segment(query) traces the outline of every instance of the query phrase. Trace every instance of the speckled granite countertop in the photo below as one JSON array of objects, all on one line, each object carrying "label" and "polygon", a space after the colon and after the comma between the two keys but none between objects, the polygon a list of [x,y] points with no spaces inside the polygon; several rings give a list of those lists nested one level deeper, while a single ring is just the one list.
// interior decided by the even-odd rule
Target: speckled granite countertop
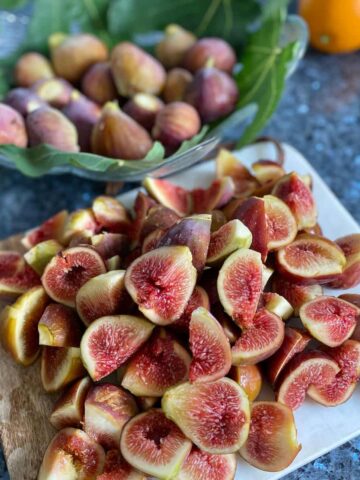
[{"label": "speckled granite countertop", "polygon": [[[360,222],[360,54],[330,57],[310,52],[290,81],[280,107],[267,128],[266,133],[293,145],[301,151],[320,173],[322,177],[356,219]],[[92,197],[104,192],[104,185],[67,175],[59,177],[51,176],[36,180],[25,178],[18,173],[0,168],[0,239],[32,227],[59,210],[65,208],[71,210],[88,205]],[[360,439],[359,437],[284,478],[286,480],[360,480]],[[3,462],[0,458],[0,480],[8,479]]]}]

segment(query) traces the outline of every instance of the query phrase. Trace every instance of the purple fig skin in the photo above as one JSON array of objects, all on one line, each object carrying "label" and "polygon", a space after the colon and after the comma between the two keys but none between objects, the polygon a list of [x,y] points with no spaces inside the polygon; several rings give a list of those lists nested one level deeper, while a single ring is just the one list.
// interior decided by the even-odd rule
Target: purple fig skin
[{"label": "purple fig skin", "polygon": [[31,90],[27,88],[20,88],[20,87],[9,91],[3,102],[10,106],[14,109],[18,111],[21,115],[25,116],[32,111],[42,106],[46,106],[46,102],[39,97],[36,93]]},{"label": "purple fig skin", "polygon": [[182,62],[187,51],[193,46],[197,39],[194,34],[184,29],[180,26],[175,24],[171,24],[166,27],[164,34],[164,38],[155,46],[155,53],[160,62],[168,69],[181,65]]},{"label": "purple fig skin", "polygon": [[193,79],[193,75],[188,71],[182,68],[174,68],[168,72],[164,88],[162,94],[164,99],[166,103],[170,103],[174,101],[183,101],[184,99],[185,93],[188,87],[191,83]]},{"label": "purple fig skin", "polygon": [[32,89],[43,101],[48,103],[52,106],[56,108],[63,108],[70,100],[71,94],[74,89],[70,83],[65,80],[61,78],[54,78],[48,79],[40,80],[33,85]]},{"label": "purple fig skin", "polygon": [[78,133],[78,141],[81,151],[85,151],[87,152],[91,151],[91,136],[93,128],[101,115],[101,110],[99,106],[81,94],[77,91],[73,91],[70,101],[64,108],[62,111],[67,118],[75,125]]},{"label": "purple fig skin", "polygon": [[229,114],[235,109],[239,94],[237,86],[234,80],[226,73],[213,67],[205,67],[196,73],[193,81],[188,88],[185,97],[185,101],[194,106],[199,113],[204,123],[212,122]]},{"label": "purple fig skin", "polygon": [[116,87],[112,76],[111,67],[109,62],[98,62],[90,67],[82,78],[81,85],[82,90],[85,95],[98,104],[102,105],[109,101],[115,100],[118,96]]},{"label": "purple fig skin", "polygon": [[164,103],[157,97],[153,95],[141,93],[142,94],[137,94],[132,98],[127,101],[123,107],[123,111],[131,117],[146,129],[150,132],[154,125],[156,116],[159,111],[164,107]]},{"label": "purple fig skin", "polygon": [[16,110],[9,106],[2,103],[0,103],[0,145],[8,144],[12,144],[23,148],[27,146],[28,140],[23,117]]},{"label": "purple fig skin", "polygon": [[207,37],[199,40],[188,50],[184,59],[184,67],[193,73],[205,67],[210,60],[212,62],[214,67],[226,72],[231,73],[236,63],[236,55],[234,50],[227,42],[220,38],[212,37]]},{"label": "purple fig skin", "polygon": [[48,79],[54,77],[54,73],[51,65],[48,59],[42,55],[36,52],[28,52],[20,57],[16,64],[14,73],[15,81],[16,85],[23,87],[30,87],[36,82],[41,79]]}]

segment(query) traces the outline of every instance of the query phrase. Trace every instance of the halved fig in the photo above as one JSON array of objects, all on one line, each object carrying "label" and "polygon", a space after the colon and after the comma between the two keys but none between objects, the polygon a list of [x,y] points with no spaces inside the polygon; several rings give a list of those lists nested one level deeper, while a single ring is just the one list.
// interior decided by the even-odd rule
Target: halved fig
[{"label": "halved fig", "polygon": [[231,177],[234,183],[235,188],[234,195],[237,196],[251,196],[258,185],[257,180],[252,175],[248,169],[228,150],[221,148],[216,158],[216,176],[220,179],[227,176]]},{"label": "halved fig", "polygon": [[146,480],[147,477],[142,473],[133,468],[130,464],[125,461],[118,449],[113,449],[106,452],[105,464],[104,469],[102,474],[97,477],[97,480]]},{"label": "halved fig", "polygon": [[234,195],[235,189],[234,183],[231,177],[227,176],[217,180],[213,181],[208,189],[197,188],[191,192],[193,211],[195,213],[207,213],[225,206],[231,199]]},{"label": "halved fig", "polygon": [[79,347],[82,335],[82,330],[80,321],[74,310],[69,307],[60,304],[50,303],[45,309],[38,323],[39,341],[40,345],[45,345],[55,347]]},{"label": "halved fig", "polygon": [[301,234],[290,244],[280,249],[276,253],[276,259],[279,272],[288,279],[292,281],[308,285],[322,283],[327,283],[338,275],[342,273],[346,263],[345,257],[341,249],[335,243],[330,240],[320,236],[305,234]]},{"label": "halved fig", "polygon": [[133,222],[129,233],[132,240],[136,244],[139,238],[142,228],[144,220],[148,212],[152,207],[156,205],[156,202],[152,198],[140,191],[137,195],[135,199],[133,208],[135,214]]},{"label": "halved fig", "polygon": [[122,433],[120,445],[121,452],[126,461],[135,468],[159,479],[167,479],[175,477],[189,453],[192,446],[191,441],[187,439],[175,423],[168,419],[160,409],[153,409],[138,415],[131,419],[125,426]]},{"label": "halved fig", "polygon": [[106,272],[106,268],[103,260],[99,254],[93,249],[86,246],[67,248],[51,259],[46,267],[42,277],[42,283],[46,291],[51,298],[58,302],[71,307],[75,307],[75,301],[77,293],[82,286],[90,279]]},{"label": "halved fig", "polygon": [[76,379],[85,375],[86,373],[82,362],[79,348],[73,347],[52,347],[44,346],[42,350],[41,363],[41,378],[43,387],[46,392],[53,392],[58,391]]},{"label": "halved fig", "polygon": [[125,286],[142,313],[154,323],[161,325],[166,325],[172,323],[182,315],[193,291],[196,281],[196,270],[192,263],[192,254],[187,246],[171,246],[169,247],[162,247],[147,253],[134,260],[128,268],[125,275]]},{"label": "halved fig", "polygon": [[291,464],[301,449],[301,445],[298,442],[295,422],[292,410],[288,407],[277,402],[262,401],[253,403],[251,410],[251,421],[249,435],[245,443],[240,450],[240,454],[248,463],[257,468],[264,471],[275,472],[283,470]]},{"label": "halved fig", "polygon": [[271,160],[258,160],[252,164],[252,168],[255,177],[262,187],[263,186],[270,184],[274,185],[274,181],[276,181],[285,175],[285,171],[283,167],[278,162]]},{"label": "halved fig", "polygon": [[176,224],[181,217],[174,211],[162,205],[156,205],[150,209],[148,213],[143,221],[141,230],[140,235],[140,241],[142,241],[151,233],[155,230],[160,229],[166,230]]},{"label": "halved fig", "polygon": [[239,248],[250,248],[252,241],[252,235],[250,231],[240,220],[235,219],[230,221],[211,234],[206,263],[211,266],[219,264],[232,253]]},{"label": "halved fig", "polygon": [[49,419],[51,424],[58,430],[68,427],[81,428],[84,415],[84,405],[86,396],[90,388],[92,383],[89,377],[84,377],[78,380],[65,391],[56,402],[54,406]]},{"label": "halved fig", "polygon": [[252,326],[243,330],[241,336],[236,342],[231,351],[232,355],[232,365],[253,365],[268,358],[276,352],[280,347],[284,339],[284,324],[281,318],[265,309],[261,309],[256,314],[252,322]]},{"label": "halved fig", "polygon": [[225,310],[241,328],[252,324],[256,311],[262,289],[262,278],[263,270],[260,253],[247,249],[239,249],[228,257],[220,269],[217,281],[217,288],[220,300]]},{"label": "halved fig", "polygon": [[44,241],[53,239],[61,242],[64,227],[68,217],[68,213],[65,209],[61,211],[45,221],[39,226],[27,232],[21,241],[25,248],[29,249],[39,243]]},{"label": "halved fig", "polygon": [[303,304],[323,294],[323,288],[318,284],[308,285],[304,285],[290,281],[283,277],[276,274],[272,282],[272,286],[273,290],[286,299],[291,305],[294,310],[294,315],[298,317],[300,308]]},{"label": "halved fig", "polygon": [[154,327],[151,323],[144,319],[128,315],[116,315],[112,316],[104,316],[92,322],[83,335],[80,347],[81,349],[81,356],[85,366],[93,380],[97,381],[113,372],[127,361],[141,346],[149,337]]},{"label": "halved fig", "polygon": [[237,383],[243,388],[247,395],[250,402],[254,401],[260,393],[262,386],[262,377],[261,372],[258,366],[254,365],[242,365],[240,366],[234,366],[231,368],[229,376]]},{"label": "halved fig", "polygon": [[114,270],[94,277],[87,281],[78,291],[76,295],[76,309],[84,324],[88,326],[97,319],[104,316],[130,312],[132,301],[125,288],[125,270]]},{"label": "halved fig", "polygon": [[161,397],[168,388],[188,380],[189,368],[191,359],[189,353],[168,333],[164,330],[160,330],[153,335],[150,339],[130,360],[126,368],[124,376],[121,385],[132,393],[137,396],[144,396]]},{"label": "halved fig", "polygon": [[143,185],[149,194],[160,204],[173,210],[180,216],[184,216],[190,213],[191,209],[191,197],[189,192],[185,189],[166,180],[146,177],[143,183]]},{"label": "halved fig", "polygon": [[195,287],[187,304],[183,313],[180,318],[171,324],[171,328],[175,330],[176,332],[188,335],[189,331],[189,326],[192,312],[199,307],[202,307],[208,310],[210,309],[209,297],[207,293],[203,288],[199,286],[195,286]]},{"label": "halved fig", "polygon": [[73,212],[69,215],[64,226],[61,239],[61,243],[67,246],[74,236],[79,234],[83,236],[91,236],[95,234],[99,228],[99,226],[92,211],[89,207],[88,209],[80,209]]},{"label": "halved fig", "polygon": [[13,299],[26,292],[32,288],[41,284],[39,275],[26,263],[21,255],[17,254],[14,257],[14,252],[0,252],[0,299],[9,300]]},{"label": "halved fig", "polygon": [[189,330],[189,343],[193,358],[190,365],[189,377],[191,383],[201,383],[214,381],[226,376],[231,367],[231,350],[229,341],[225,334],[221,325],[211,313],[202,306],[192,312]]},{"label": "halved fig", "polygon": [[337,239],[336,242],[344,252],[346,260],[346,264],[342,273],[333,280],[329,285],[329,286],[333,288],[348,289],[357,286],[360,282],[360,233],[350,235]]},{"label": "halved fig", "polygon": [[158,245],[161,239],[164,235],[166,233],[167,229],[159,228],[157,228],[150,233],[144,238],[141,249],[141,253],[143,254],[148,252],[156,248],[157,248]]},{"label": "halved fig", "polygon": [[227,377],[213,382],[192,384],[185,383],[167,390],[162,400],[162,407],[166,416],[175,422],[189,439],[198,447],[205,452],[219,454],[234,453],[242,446],[248,436],[250,419],[249,401],[245,392],[237,383]]},{"label": "halved fig", "polygon": [[266,369],[267,377],[271,384],[275,385],[278,378],[281,372],[290,360],[298,353],[302,352],[307,346],[312,338],[304,331],[295,328],[285,327],[285,334],[283,342],[279,349],[266,361]]},{"label": "halved fig", "polygon": [[103,195],[95,198],[92,204],[92,210],[97,222],[104,230],[115,233],[127,233],[130,226],[130,219],[125,207],[120,201],[113,197]]},{"label": "halved fig", "polygon": [[297,409],[301,406],[305,399],[306,394],[310,386],[324,386],[332,383],[340,369],[337,363],[328,355],[323,352],[314,350],[312,351],[299,353],[295,355],[282,371],[278,379],[276,397],[279,402],[288,406],[293,410]]},{"label": "halved fig", "polygon": [[25,366],[32,364],[39,354],[38,323],[48,303],[49,299],[43,288],[40,286],[31,289],[18,298],[15,303],[10,306],[5,307],[0,316],[0,334],[1,342],[5,350],[10,353],[13,359],[18,363]]},{"label": "halved fig", "polygon": [[298,230],[296,220],[287,204],[273,195],[264,195],[266,221],[268,242],[267,245],[268,250],[274,250],[285,246],[291,243],[295,238]]},{"label": "halved fig", "polygon": [[309,187],[308,187],[297,173],[293,172],[280,178],[272,190],[272,194],[278,197],[286,203],[292,212],[296,220],[299,230],[312,227],[316,224],[317,218],[317,211],[315,201],[312,193]]},{"label": "halved fig", "polygon": [[104,259],[108,259],[116,255],[120,255],[123,256],[127,254],[129,250],[129,241],[128,236],[120,233],[113,233],[104,232],[90,237],[90,243],[102,257]]},{"label": "halved fig", "polygon": [[9,277],[16,274],[23,266],[23,256],[19,252],[15,251],[0,251],[0,278],[8,276]]},{"label": "halved fig", "polygon": [[105,461],[105,454],[103,448],[90,438],[86,433],[81,430],[72,428],[65,428],[57,433],[48,446],[43,459],[38,476],[38,480],[47,480],[56,479],[69,480],[71,479],[96,480],[103,470]]},{"label": "halved fig", "polygon": [[282,296],[276,293],[272,292],[263,292],[259,300],[258,309],[262,308],[266,308],[266,310],[279,316],[282,320],[286,320],[290,318],[293,313],[293,309],[289,302]]},{"label": "halved fig", "polygon": [[335,347],[340,345],[346,340],[350,338],[355,328],[360,313],[360,309],[354,305],[338,298],[327,296],[320,296],[306,303],[300,309],[300,317],[304,326],[311,334],[315,338],[322,343],[330,347]]},{"label": "halved fig", "polygon": [[94,440],[106,449],[119,448],[120,439],[121,433],[126,422],[139,412],[134,398],[127,392],[121,388],[109,383],[92,386],[85,399],[84,422],[84,431]]},{"label": "halved fig", "polygon": [[49,262],[59,251],[63,249],[62,245],[58,241],[54,240],[46,240],[46,241],[38,243],[29,250],[24,254],[24,259],[27,263],[38,275],[42,275],[43,272],[46,266]]},{"label": "halved fig", "polygon": [[205,452],[202,451],[196,447],[193,447],[190,453],[183,464],[176,478],[178,480],[234,480],[237,462],[235,454],[218,455]]}]

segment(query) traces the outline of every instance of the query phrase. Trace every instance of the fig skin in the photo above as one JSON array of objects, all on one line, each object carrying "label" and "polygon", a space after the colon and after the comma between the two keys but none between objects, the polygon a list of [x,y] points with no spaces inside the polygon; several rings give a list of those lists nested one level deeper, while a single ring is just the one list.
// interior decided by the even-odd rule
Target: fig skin
[{"label": "fig skin", "polygon": [[236,55],[234,50],[227,42],[220,38],[212,37],[206,37],[198,40],[186,53],[183,64],[186,69],[192,72],[195,72],[205,67],[209,61],[213,62],[213,66],[220,70],[221,70],[230,74],[232,71],[236,62]]},{"label": "fig skin", "polygon": [[41,99],[36,93],[29,89],[25,88],[16,88],[9,91],[4,100],[4,104],[5,103],[20,113],[24,117],[29,113],[34,110],[38,108],[46,105],[46,102]]},{"label": "fig skin", "polygon": [[48,79],[54,77],[54,73],[51,65],[47,58],[40,54],[36,52],[28,52],[20,57],[17,62],[15,68],[14,74],[15,80],[16,85],[23,87],[29,87],[33,85],[36,81],[43,79]]},{"label": "fig skin", "polygon": [[159,203],[165,207],[173,210],[178,216],[184,216],[190,213],[191,205],[191,200],[189,192],[182,187],[163,179],[157,179],[147,176],[143,182],[143,185],[149,194]]},{"label": "fig skin", "polygon": [[166,103],[169,103],[177,101],[183,101],[185,96],[186,91],[193,79],[193,75],[185,69],[181,68],[172,68],[167,74],[165,85],[163,90],[162,95]]},{"label": "fig skin", "polygon": [[6,104],[0,103],[0,145],[11,144],[23,148],[27,147],[28,139],[23,118],[16,110]]},{"label": "fig skin", "polygon": [[39,340],[40,345],[45,345],[55,347],[79,347],[83,331],[80,320],[72,308],[60,304],[52,303],[47,306],[40,319],[38,324]]},{"label": "fig skin", "polygon": [[41,358],[41,379],[43,387],[46,392],[56,392],[60,390],[77,379],[84,376],[86,372],[83,365],[80,354],[80,349],[75,347],[55,347],[43,346]]},{"label": "fig skin", "polygon": [[245,391],[248,396],[249,401],[253,402],[257,398],[260,393],[262,386],[262,377],[260,369],[257,365],[242,365],[240,366],[233,366],[230,371],[229,376],[241,386]]},{"label": "fig skin", "polygon": [[154,125],[156,116],[159,111],[164,107],[164,103],[157,97],[153,95],[141,93],[138,93],[128,100],[123,107],[123,111],[137,122],[147,130],[150,132]]},{"label": "fig skin", "polygon": [[116,99],[118,95],[111,71],[111,67],[109,62],[98,62],[91,66],[86,72],[81,81],[81,90],[88,98],[101,105]]},{"label": "fig skin", "polygon": [[360,283],[360,234],[352,234],[343,237],[336,240],[336,244],[343,250],[346,260],[346,264],[343,273],[335,278],[329,285],[330,288],[334,288],[347,289],[355,287]]},{"label": "fig skin", "polygon": [[119,109],[118,105],[114,102],[108,102],[103,108],[101,116],[95,125],[92,132],[91,141],[92,151],[97,154],[119,159],[132,160],[139,160],[146,156],[153,144],[151,137],[145,129],[129,116]]},{"label": "fig skin", "polygon": [[122,42],[115,46],[111,53],[111,69],[118,92],[122,96],[131,97],[137,93],[147,93],[157,95],[161,92],[164,86],[166,78],[166,73],[163,66],[153,57],[137,46],[129,42]]},{"label": "fig skin", "polygon": [[155,47],[155,53],[160,62],[168,69],[181,65],[187,51],[196,43],[196,36],[190,32],[175,24],[170,24],[165,28],[164,37]]},{"label": "fig skin", "polygon": [[214,180],[207,189],[199,188],[192,190],[191,193],[192,204],[194,213],[206,213],[211,212],[215,209],[219,209],[228,203],[234,195],[235,191],[235,184],[230,176],[227,176],[220,179]]},{"label": "fig skin", "polygon": [[26,125],[29,137],[29,142],[30,146],[36,146],[42,144],[48,144],[62,151],[69,152],[79,152],[78,137],[75,126],[59,111],[49,107],[41,107],[30,113],[29,114],[26,119]]},{"label": "fig skin", "polygon": [[33,85],[31,89],[34,92],[45,102],[51,106],[60,109],[67,105],[71,98],[71,94],[73,90],[72,85],[65,80],[61,78],[54,78],[48,79],[40,80]]},{"label": "fig skin", "polygon": [[231,113],[235,109],[239,94],[237,86],[234,80],[226,73],[213,67],[206,67],[197,71],[192,82],[187,89],[184,100],[188,103],[195,107],[204,123],[212,122],[221,118]]}]

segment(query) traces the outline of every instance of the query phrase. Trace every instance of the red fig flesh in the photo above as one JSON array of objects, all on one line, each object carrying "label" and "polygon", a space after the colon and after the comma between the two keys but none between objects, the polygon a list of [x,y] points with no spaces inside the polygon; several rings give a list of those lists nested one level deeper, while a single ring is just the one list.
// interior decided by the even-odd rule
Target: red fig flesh
[{"label": "red fig flesh", "polygon": [[217,180],[213,181],[209,188],[205,189],[199,188],[192,191],[191,194],[194,213],[206,213],[211,212],[215,209],[221,208],[229,202],[233,196],[235,191],[235,186],[231,177],[227,176]]},{"label": "red fig flesh", "polygon": [[300,308],[303,304],[323,294],[323,289],[319,284],[308,285],[304,285],[290,281],[279,275],[276,275],[272,282],[272,287],[278,294],[282,296],[290,303],[294,310],[294,314],[298,317]]},{"label": "red fig flesh", "polygon": [[39,275],[29,266],[25,262],[23,258],[15,258],[12,253],[4,252],[0,252],[0,298],[5,300],[12,299],[24,293],[37,286],[41,283]]},{"label": "red fig flesh", "polygon": [[194,446],[193,448],[183,464],[179,473],[176,478],[179,480],[233,480],[234,478],[237,464],[237,460],[235,454],[220,455],[212,454],[204,452]]},{"label": "red fig flesh", "polygon": [[278,249],[291,243],[295,239],[297,232],[297,226],[296,221],[289,207],[283,201],[272,195],[264,195],[266,219],[268,243],[267,247],[270,250]]},{"label": "red fig flesh", "polygon": [[343,273],[335,278],[329,286],[335,288],[348,289],[357,286],[360,282],[360,234],[353,234],[337,239],[335,244],[339,245],[345,254],[346,262]]},{"label": "red fig flesh", "polygon": [[101,225],[102,229],[115,233],[127,233],[130,226],[130,220],[127,212],[123,204],[115,198],[103,195],[98,197],[93,201],[92,208],[95,218],[99,225]]},{"label": "red fig flesh", "polygon": [[97,477],[97,480],[146,480],[145,475],[140,472],[136,470],[129,464],[125,460],[122,456],[118,449],[113,449],[106,452],[105,464],[103,472],[100,476]]},{"label": "red fig flesh", "polygon": [[143,183],[144,186],[150,195],[157,201],[164,206],[173,209],[178,215],[183,216],[190,212],[190,206],[191,206],[189,193],[183,188],[173,184],[166,180],[158,179],[147,177]]}]

